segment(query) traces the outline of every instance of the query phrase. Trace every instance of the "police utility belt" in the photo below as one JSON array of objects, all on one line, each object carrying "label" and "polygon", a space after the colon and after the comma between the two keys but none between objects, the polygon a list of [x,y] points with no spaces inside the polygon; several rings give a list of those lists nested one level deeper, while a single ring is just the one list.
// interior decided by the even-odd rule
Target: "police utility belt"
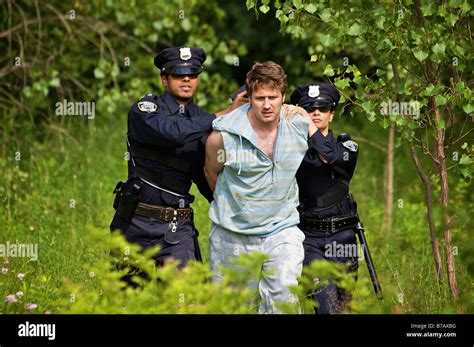
[{"label": "police utility belt", "polygon": [[[355,207],[354,212],[350,214],[323,219],[315,219],[307,218],[300,214],[301,221],[299,226],[303,229],[311,231],[327,232],[336,233],[342,230],[354,228],[359,221]],[[303,208],[324,208],[333,205],[347,197],[352,203],[353,201],[352,195],[344,188],[337,191],[336,192],[326,196],[303,200]]]},{"label": "police utility belt", "polygon": [[359,221],[358,215],[349,215],[345,216],[332,217],[325,219],[311,219],[301,216],[301,220],[299,225],[302,229],[311,231],[326,232],[336,233],[342,230],[351,229],[355,227]]},{"label": "police utility belt", "polygon": [[124,220],[130,222],[134,215],[138,215],[146,217],[153,218],[166,222],[176,222],[182,220],[193,220],[193,212],[192,208],[177,208],[146,204],[139,201],[140,199],[140,191],[144,182],[138,181],[128,188],[124,182],[119,182],[114,190],[115,198],[113,206]]},{"label": "police utility belt", "polygon": [[165,222],[172,222],[175,217],[177,221],[182,220],[193,220],[193,212],[192,208],[180,208],[176,209],[171,207],[166,207],[158,205],[152,205],[146,204],[139,202],[134,214],[138,215],[158,219]]}]

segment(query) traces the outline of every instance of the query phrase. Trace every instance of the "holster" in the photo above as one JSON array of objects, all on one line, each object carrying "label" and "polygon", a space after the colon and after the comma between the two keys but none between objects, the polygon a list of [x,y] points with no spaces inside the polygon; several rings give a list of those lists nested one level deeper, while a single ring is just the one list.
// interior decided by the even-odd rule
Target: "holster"
[{"label": "holster", "polygon": [[116,211],[118,207],[120,199],[123,193],[125,183],[121,181],[119,181],[116,185],[113,192],[115,195],[114,201],[113,203],[113,207]]},{"label": "holster", "polygon": [[131,221],[140,200],[140,192],[143,184],[141,181],[137,181],[129,185],[119,181],[114,190],[115,195],[116,194],[113,206],[122,219],[127,222]]},{"label": "holster", "polygon": [[357,215],[358,214],[357,209],[357,203],[354,199],[352,193],[347,194],[349,195],[349,199],[351,210],[352,213]]}]

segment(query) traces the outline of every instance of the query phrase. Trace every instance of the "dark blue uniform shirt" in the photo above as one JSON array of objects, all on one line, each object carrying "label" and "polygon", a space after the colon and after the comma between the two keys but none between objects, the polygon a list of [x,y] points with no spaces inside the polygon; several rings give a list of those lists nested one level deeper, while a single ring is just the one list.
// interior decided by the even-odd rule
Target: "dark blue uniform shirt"
[{"label": "dark blue uniform shirt", "polygon": [[[322,135],[320,131],[315,132],[308,140],[309,148],[297,172],[296,177],[299,186],[300,202],[315,200],[316,198],[331,194],[341,190],[349,191],[347,185],[340,181],[344,181],[348,184],[353,175],[357,161],[358,149],[354,151],[344,146],[343,142],[338,142],[330,129],[326,137]],[[328,211],[328,214],[343,213],[341,209],[333,209],[333,213]],[[322,161],[320,156],[326,160],[327,164]],[[318,218],[323,218],[320,213]]]},{"label": "dark blue uniform shirt", "polygon": [[[156,146],[165,151],[178,157],[191,164],[191,172],[186,173],[164,164],[151,160],[135,158],[135,162],[164,176],[170,176],[180,181],[189,183],[194,182],[201,193],[208,201],[212,201],[212,193],[208,186],[203,170],[205,157],[204,146],[206,137],[212,130],[212,121],[217,117],[202,110],[192,100],[184,108],[180,106],[173,96],[165,91],[160,97],[152,94],[148,94],[140,100],[134,103],[130,109],[128,116],[128,139],[146,145]],[[152,187],[145,183],[141,193],[141,201],[148,204],[176,207],[183,207],[183,200],[186,208],[195,198],[188,194],[181,198]],[[149,112],[141,111],[138,106],[139,101],[149,101],[157,105],[156,110]],[[134,180],[136,176],[136,171],[131,159],[128,164],[129,179]],[[159,97],[162,102],[158,102]]]}]

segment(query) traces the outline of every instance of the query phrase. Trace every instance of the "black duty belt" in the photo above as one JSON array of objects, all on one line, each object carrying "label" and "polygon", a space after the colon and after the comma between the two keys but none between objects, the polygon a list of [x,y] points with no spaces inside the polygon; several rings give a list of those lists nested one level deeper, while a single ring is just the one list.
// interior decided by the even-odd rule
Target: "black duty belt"
[{"label": "black duty belt", "polygon": [[176,209],[171,207],[167,207],[158,205],[152,205],[141,203],[139,203],[135,211],[135,214],[142,216],[158,219],[167,222],[172,222],[175,216],[177,221],[186,219],[193,220],[193,208],[180,208]]},{"label": "black duty belt", "polygon": [[342,230],[349,229],[353,228],[359,221],[358,217],[353,215],[348,216],[334,217],[320,220],[318,219],[308,219],[301,216],[301,220],[299,226],[304,230],[326,232],[324,231],[335,233]]}]

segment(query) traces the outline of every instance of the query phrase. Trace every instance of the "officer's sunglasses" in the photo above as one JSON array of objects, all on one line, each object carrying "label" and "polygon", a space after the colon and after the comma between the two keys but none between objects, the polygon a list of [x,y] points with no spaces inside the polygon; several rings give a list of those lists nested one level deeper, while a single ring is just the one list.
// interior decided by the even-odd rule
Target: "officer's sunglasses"
[{"label": "officer's sunglasses", "polygon": [[330,107],[313,107],[309,108],[305,108],[305,110],[309,113],[310,113],[316,110],[319,110],[319,112],[324,113],[328,112],[332,110]]}]

